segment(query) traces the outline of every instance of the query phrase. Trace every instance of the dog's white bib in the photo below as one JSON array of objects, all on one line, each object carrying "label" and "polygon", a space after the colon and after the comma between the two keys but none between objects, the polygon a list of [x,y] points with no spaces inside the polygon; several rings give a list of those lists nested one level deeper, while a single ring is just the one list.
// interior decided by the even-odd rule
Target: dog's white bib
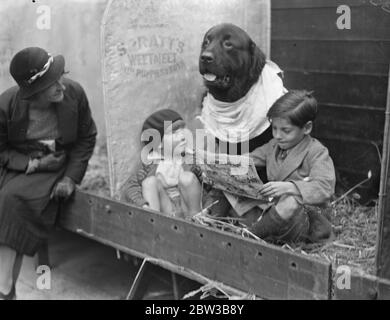
[{"label": "dog's white bib", "polygon": [[243,98],[231,103],[216,100],[209,92],[203,100],[203,107],[201,115],[197,117],[203,124],[206,131],[222,141],[233,143],[239,143],[258,136],[264,132],[270,125],[266,115],[273,103],[280,97],[287,92],[283,85],[283,80],[277,75],[283,71],[272,61],[267,60],[266,63],[258,80]]}]

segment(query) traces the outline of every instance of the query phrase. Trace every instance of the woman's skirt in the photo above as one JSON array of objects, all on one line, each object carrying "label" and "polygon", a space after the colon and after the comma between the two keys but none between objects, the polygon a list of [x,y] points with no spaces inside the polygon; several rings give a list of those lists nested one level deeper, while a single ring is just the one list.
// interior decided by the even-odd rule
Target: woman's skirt
[{"label": "woman's skirt", "polygon": [[58,211],[58,202],[50,199],[51,192],[57,181],[62,178],[65,169],[62,169],[57,172],[45,172],[28,175],[24,173],[0,168],[0,245],[5,245],[17,251],[18,253],[31,256],[35,255],[38,249],[47,239],[55,223]]}]

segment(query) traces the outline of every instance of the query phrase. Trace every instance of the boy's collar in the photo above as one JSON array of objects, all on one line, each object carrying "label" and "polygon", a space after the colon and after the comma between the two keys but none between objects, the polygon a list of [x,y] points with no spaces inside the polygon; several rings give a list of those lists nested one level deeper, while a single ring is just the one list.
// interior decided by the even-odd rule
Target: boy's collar
[{"label": "boy's collar", "polygon": [[300,166],[303,160],[306,156],[308,152],[308,147],[311,142],[312,136],[308,135],[303,139],[296,145],[292,148],[290,148],[287,156],[284,162],[275,178],[275,181],[283,181],[295,170]]}]

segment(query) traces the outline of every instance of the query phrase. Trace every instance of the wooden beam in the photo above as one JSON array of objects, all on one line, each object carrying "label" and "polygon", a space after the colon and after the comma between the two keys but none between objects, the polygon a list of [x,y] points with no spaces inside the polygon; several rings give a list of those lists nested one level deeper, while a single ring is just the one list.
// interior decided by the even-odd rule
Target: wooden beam
[{"label": "wooden beam", "polygon": [[390,169],[390,71],[389,69],[388,80],[388,87],[386,108],[385,117],[384,139],[383,146],[381,172],[379,200],[379,208],[377,244],[376,261],[377,275],[384,278],[390,279],[390,198],[389,194],[390,190],[390,175],[389,177]]},{"label": "wooden beam", "polygon": [[[355,6],[350,6],[357,0],[344,1],[346,0],[324,0],[322,1],[314,0],[297,1],[285,0],[287,7],[282,7],[272,0],[271,5],[272,24],[271,33],[271,40],[275,37],[296,39],[297,37],[301,39],[328,39],[347,40],[346,45],[354,40],[360,41],[361,40],[371,39],[379,42],[390,39],[390,33],[388,32],[390,25],[390,19],[388,19],[388,0],[374,0],[383,4],[376,6],[370,3],[372,0],[364,0],[367,4]],[[347,5],[351,7],[352,27],[346,33],[336,27],[336,21],[341,15],[337,13],[337,8],[341,5]],[[319,55],[326,54],[331,59],[333,55],[331,48],[325,52],[317,51],[315,58],[310,60],[317,60]]]},{"label": "wooden beam", "polygon": [[337,300],[390,300],[390,281],[385,279],[376,277],[376,276],[365,274],[351,274],[350,288],[340,289],[336,287],[337,281],[335,283],[334,296],[333,298]]},{"label": "wooden beam", "polygon": [[214,281],[222,283],[237,290],[255,295],[261,298],[272,299],[329,299],[331,286],[331,267],[330,263],[288,251],[277,246],[262,243],[179,219],[169,217],[147,210],[90,194],[78,191],[73,199],[66,204],[60,218],[60,224],[65,228],[128,253],[161,260],[192,271]]},{"label": "wooden beam", "polygon": [[271,0],[272,9],[293,9],[316,8],[321,8],[336,7],[342,4],[348,5],[353,7],[364,6],[368,6],[368,0],[319,0],[315,1],[311,0],[293,0],[295,1],[287,0]]}]

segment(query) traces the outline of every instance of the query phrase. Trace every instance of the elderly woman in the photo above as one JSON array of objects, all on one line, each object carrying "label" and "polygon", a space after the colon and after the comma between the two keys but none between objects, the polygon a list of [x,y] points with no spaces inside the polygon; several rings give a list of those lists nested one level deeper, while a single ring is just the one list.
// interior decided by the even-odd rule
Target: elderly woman
[{"label": "elderly woman", "polygon": [[0,95],[0,299],[15,299],[15,283],[19,273],[23,255],[33,256],[46,240],[55,222],[60,201],[68,198],[74,192],[75,184],[80,183],[84,175],[95,145],[97,131],[84,90],[78,83],[64,77],[64,59],[62,55],[52,56],[42,48],[32,47],[21,50],[13,58],[10,65],[10,72],[18,85],[7,90]]}]

